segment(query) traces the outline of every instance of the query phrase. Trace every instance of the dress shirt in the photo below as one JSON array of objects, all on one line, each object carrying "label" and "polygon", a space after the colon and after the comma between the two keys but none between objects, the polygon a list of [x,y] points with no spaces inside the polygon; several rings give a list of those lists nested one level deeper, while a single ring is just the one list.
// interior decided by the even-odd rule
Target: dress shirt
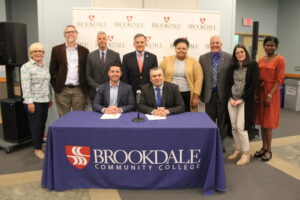
[{"label": "dress shirt", "polygon": [[[211,54],[211,59],[212,57],[211,63],[212,61],[212,66],[213,68],[214,59],[217,59],[217,74],[219,73],[220,69],[220,64],[222,52],[220,52],[216,54],[212,53]],[[218,88],[217,90],[217,83],[218,82],[214,83],[214,79],[212,76],[212,86],[216,85],[216,87],[212,88],[213,92],[217,92]],[[213,77],[213,72],[212,75]]]},{"label": "dress shirt", "polygon": [[68,70],[65,85],[71,85],[78,86],[79,84],[79,76],[78,67],[79,63],[78,56],[78,46],[76,45],[77,46],[73,49],[71,49],[66,43],[66,56],[67,58]]},{"label": "dress shirt", "polygon": [[[144,63],[144,55],[145,51],[143,51],[144,52],[141,52],[142,56],[142,60]],[[138,55],[141,53],[136,51],[136,57],[138,61]]]},{"label": "dress shirt", "polygon": [[35,103],[33,102],[40,103],[45,103],[50,101],[51,99],[50,79],[50,75],[49,70],[47,70],[44,64],[39,64],[36,62],[30,59],[30,61],[24,64],[21,68],[21,83],[23,95],[24,100],[23,103],[28,104]]},{"label": "dress shirt", "polygon": [[112,86],[111,82],[110,84],[110,93],[109,106],[117,106],[117,99],[118,95],[119,83],[115,86]]},{"label": "dress shirt", "polygon": [[99,57],[100,59],[102,55],[102,51],[104,54],[104,62],[105,62],[107,54],[107,49],[103,50],[104,51],[100,50],[99,48]]},{"label": "dress shirt", "polygon": [[155,88],[160,88],[160,93],[162,98],[163,92],[162,94],[163,88],[163,84],[159,87],[157,87],[153,85],[154,92],[155,96],[155,101],[157,98],[157,94]]}]

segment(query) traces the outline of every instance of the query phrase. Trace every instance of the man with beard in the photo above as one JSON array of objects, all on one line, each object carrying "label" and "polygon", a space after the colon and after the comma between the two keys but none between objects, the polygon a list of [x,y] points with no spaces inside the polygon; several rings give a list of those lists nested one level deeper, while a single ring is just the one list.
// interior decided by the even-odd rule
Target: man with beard
[{"label": "man with beard", "polygon": [[113,64],[121,64],[120,55],[116,52],[107,48],[107,34],[101,31],[97,33],[97,37],[98,49],[90,53],[89,54],[87,59],[86,68],[86,75],[87,83],[89,87],[89,95],[91,99],[92,104],[93,102],[94,97],[95,99],[96,90],[100,84],[101,84],[108,81],[109,80],[108,75],[108,68]]},{"label": "man with beard", "polygon": [[64,35],[66,42],[62,44],[56,46],[52,48],[51,58],[50,62],[50,66],[51,84],[55,92],[55,98],[58,110],[59,115],[60,117],[72,110],[85,110],[86,104],[86,94],[87,90],[85,82],[86,82],[85,67],[87,56],[89,52],[88,49],[76,43],[78,32],[75,26],[69,24],[64,30]]},{"label": "man with beard", "polygon": [[120,77],[122,76],[121,65],[117,64],[114,64],[109,67],[108,73],[109,81],[100,85],[97,89],[96,95],[93,104],[93,111],[109,114],[115,114],[132,111],[135,106],[135,102],[133,92],[131,86],[125,83],[120,81]]}]

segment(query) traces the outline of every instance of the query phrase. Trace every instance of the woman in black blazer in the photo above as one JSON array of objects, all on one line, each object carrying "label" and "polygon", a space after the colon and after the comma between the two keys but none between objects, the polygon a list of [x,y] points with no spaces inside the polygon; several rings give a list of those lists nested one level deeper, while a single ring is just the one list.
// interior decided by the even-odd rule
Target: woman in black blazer
[{"label": "woman in black blazer", "polygon": [[253,120],[253,109],[255,89],[257,84],[258,78],[258,65],[256,61],[251,61],[249,54],[244,45],[237,45],[234,49],[232,56],[233,60],[232,65],[229,70],[228,73],[226,88],[226,93],[228,100],[228,109],[231,122],[232,126],[232,132],[235,145],[235,151],[227,158],[230,160],[234,160],[241,156],[240,160],[235,164],[240,165],[244,165],[250,162],[249,145],[248,131],[252,128]]}]

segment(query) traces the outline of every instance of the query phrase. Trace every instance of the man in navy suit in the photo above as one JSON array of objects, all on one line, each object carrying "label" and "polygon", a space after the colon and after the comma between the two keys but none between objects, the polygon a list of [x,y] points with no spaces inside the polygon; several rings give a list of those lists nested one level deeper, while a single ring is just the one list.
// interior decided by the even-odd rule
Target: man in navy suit
[{"label": "man in navy suit", "polygon": [[157,57],[153,54],[144,50],[147,44],[146,37],[145,35],[139,33],[134,36],[134,46],[136,50],[123,56],[122,65],[123,69],[123,73],[122,80],[132,86],[134,94],[136,94],[136,91],[140,89],[140,85],[148,83],[150,83],[150,79],[149,74],[151,68],[156,67],[158,66]]},{"label": "man in navy suit", "polygon": [[105,113],[110,114],[115,114],[132,111],[135,106],[135,101],[133,93],[131,86],[125,83],[120,81],[120,78],[122,74],[121,67],[119,64],[114,64],[109,67],[108,73],[109,81],[100,85],[97,89],[95,98],[93,104],[93,110],[97,112]]}]

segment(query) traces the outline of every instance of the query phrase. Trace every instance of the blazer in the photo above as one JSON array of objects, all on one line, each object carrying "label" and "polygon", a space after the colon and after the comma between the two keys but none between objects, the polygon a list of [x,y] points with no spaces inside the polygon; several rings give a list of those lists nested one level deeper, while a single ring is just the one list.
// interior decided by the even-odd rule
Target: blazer
[{"label": "blazer", "polygon": [[97,89],[99,85],[109,80],[108,75],[108,70],[111,64],[121,64],[119,53],[116,52],[109,49],[107,49],[107,52],[105,60],[105,69],[101,68],[100,65],[100,54],[98,49],[88,54],[86,65],[86,78],[89,89],[89,93],[90,97],[94,98],[96,93],[96,89]]},{"label": "blazer", "polygon": [[144,52],[144,56],[142,72],[140,73],[136,54],[136,50],[123,56],[122,65],[123,69],[122,80],[127,83],[131,85],[135,94],[138,89],[141,89],[141,85],[143,84],[150,83],[150,69],[158,66],[157,58],[156,55],[146,51]]},{"label": "blazer", "polygon": [[[188,56],[186,59],[185,74],[186,79],[189,87],[190,89],[190,102],[192,101],[193,95],[194,94],[198,94],[196,95],[200,96],[202,88],[203,78],[203,73],[202,68],[198,61],[197,60],[193,58]],[[165,58],[160,65],[160,66],[163,70],[166,82],[167,81],[172,83],[174,71],[175,56],[170,56],[166,58]],[[195,108],[194,108],[190,107],[190,108],[192,112],[197,112],[199,107]]]},{"label": "blazer", "polygon": [[[125,83],[121,82],[119,84],[117,99],[117,107],[118,107],[122,108],[123,112],[127,112],[132,111],[135,107],[135,100],[131,86]],[[103,108],[105,108],[109,106],[110,94],[110,82],[106,82],[106,83],[101,84],[97,89],[96,95],[93,102],[93,110],[101,113]]]},{"label": "blazer", "polygon": [[[201,101],[205,103],[209,103],[212,93],[212,59],[211,52],[209,52],[205,54],[200,56],[199,61],[202,67],[204,75],[204,79],[202,91],[200,97]],[[231,65],[231,61],[232,59],[231,54],[222,51],[220,63],[220,68],[219,72],[217,76],[217,80],[218,94],[220,103],[224,104],[228,103],[226,101],[225,88],[227,73],[228,70]]]},{"label": "blazer", "polygon": [[[162,107],[164,107],[170,111],[170,114],[174,114],[181,113],[185,112],[185,105],[181,95],[176,84],[170,83],[165,81],[163,86],[162,97]],[[155,95],[153,85],[152,83],[149,83],[141,86],[141,95],[139,104],[137,106],[137,110],[143,113],[147,114],[151,114],[152,111],[157,108],[156,103]]]},{"label": "blazer", "polygon": [[[51,84],[53,88],[56,93],[60,93],[62,90],[65,84],[68,70],[68,65],[66,53],[66,45],[67,44],[63,43],[52,48],[50,64],[49,68],[51,77]],[[85,69],[87,57],[89,50],[81,45],[77,45],[78,47],[78,63],[79,83],[82,90],[85,94],[87,92],[86,77],[86,73]]]},{"label": "blazer", "polygon": [[[252,129],[254,116],[254,100],[255,90],[257,86],[259,73],[258,64],[256,61],[252,61],[247,67],[245,78],[245,82],[244,93],[241,97],[245,103],[244,118],[245,120],[244,125],[245,125],[244,129],[248,131]],[[226,86],[226,97],[227,103],[230,97],[232,97],[232,93],[231,89],[234,83],[234,77],[233,79],[234,74],[235,66],[231,65],[228,71]]]}]

